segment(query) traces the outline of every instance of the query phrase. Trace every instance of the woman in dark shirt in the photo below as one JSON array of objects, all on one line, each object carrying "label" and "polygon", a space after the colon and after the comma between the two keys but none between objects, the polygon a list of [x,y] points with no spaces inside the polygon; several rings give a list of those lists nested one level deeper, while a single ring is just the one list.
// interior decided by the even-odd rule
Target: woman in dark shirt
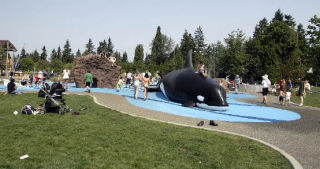
[{"label": "woman in dark shirt", "polygon": [[14,84],[15,80],[15,79],[11,78],[9,83],[7,85],[7,92],[10,94],[15,94],[18,92],[16,91],[17,87],[15,83]]}]

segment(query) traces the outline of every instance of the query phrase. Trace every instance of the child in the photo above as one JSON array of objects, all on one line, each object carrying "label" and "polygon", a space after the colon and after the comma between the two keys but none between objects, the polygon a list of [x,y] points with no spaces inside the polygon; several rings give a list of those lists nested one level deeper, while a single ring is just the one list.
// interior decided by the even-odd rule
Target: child
[{"label": "child", "polygon": [[283,105],[284,101],[284,99],[283,94],[284,96],[283,91],[280,91],[279,100],[279,104],[282,105]]},{"label": "child", "polygon": [[121,91],[121,90],[123,83],[122,77],[121,76],[117,84],[117,92]]},{"label": "child", "polygon": [[35,86],[38,87],[39,78],[40,77],[36,76],[35,77],[36,82],[35,80]]},{"label": "child", "polygon": [[148,94],[148,89],[150,85],[150,80],[149,75],[150,74],[146,73],[143,80],[144,92],[144,99],[146,102]]},{"label": "child", "polygon": [[286,93],[285,104],[288,105],[286,104],[290,105],[291,104],[290,101],[291,94],[290,90],[287,90]]}]

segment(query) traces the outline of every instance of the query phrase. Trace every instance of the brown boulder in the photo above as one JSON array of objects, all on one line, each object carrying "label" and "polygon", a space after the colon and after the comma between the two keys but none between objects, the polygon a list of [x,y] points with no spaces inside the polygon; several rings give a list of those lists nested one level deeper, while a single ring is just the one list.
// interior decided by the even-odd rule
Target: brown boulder
[{"label": "brown boulder", "polygon": [[97,86],[95,87],[102,88],[116,88],[116,85],[118,81],[120,74],[121,67],[116,65],[112,66],[112,62],[111,64],[106,57],[102,57],[99,55],[86,55],[88,56],[80,57],[75,59],[75,65],[72,71],[74,76],[75,84],[76,82],[76,87],[80,88],[84,88],[85,86],[85,74],[86,74],[88,70],[90,70],[92,75],[93,75],[93,79],[97,79]]}]

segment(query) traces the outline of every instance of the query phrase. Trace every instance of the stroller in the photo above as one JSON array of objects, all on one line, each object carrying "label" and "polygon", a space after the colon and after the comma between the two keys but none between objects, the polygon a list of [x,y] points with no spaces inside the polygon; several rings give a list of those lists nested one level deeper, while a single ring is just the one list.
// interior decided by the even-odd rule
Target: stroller
[{"label": "stroller", "polygon": [[51,86],[47,83],[43,83],[43,87],[41,88],[40,89],[38,93],[38,97],[44,97],[45,99],[43,113],[45,113],[50,110],[59,110],[59,114],[61,115],[67,112],[69,112],[72,110],[66,105],[65,100],[64,98],[63,100],[63,94],[61,93],[65,92],[65,90],[60,83],[61,82],[54,82]]}]

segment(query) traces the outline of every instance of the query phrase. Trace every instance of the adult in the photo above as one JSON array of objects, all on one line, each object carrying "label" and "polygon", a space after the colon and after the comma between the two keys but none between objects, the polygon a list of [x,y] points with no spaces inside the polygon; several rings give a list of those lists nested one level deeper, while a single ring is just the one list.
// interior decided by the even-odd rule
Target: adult
[{"label": "adult", "polygon": [[116,62],[116,59],[112,54],[109,58],[108,56],[108,61],[111,62],[111,67],[114,67],[114,63]]},{"label": "adult", "polygon": [[145,73],[145,75],[143,79],[144,91],[144,100],[146,101],[148,94],[148,89],[150,85],[150,82],[149,73]]},{"label": "adult", "polygon": [[131,88],[131,87],[132,73],[129,71],[126,76],[126,89],[129,84],[129,88]]},{"label": "adult", "polygon": [[298,95],[300,99],[300,103],[299,106],[303,106],[305,91],[305,83],[303,78],[300,78],[300,82],[298,91]]},{"label": "adult", "polygon": [[12,94],[19,94],[22,93],[17,90],[18,86],[15,82],[15,79],[11,78],[9,83],[7,85],[7,93]]},{"label": "adult", "polygon": [[68,85],[69,77],[70,72],[66,66],[62,73],[63,75],[63,82],[62,86],[64,87],[66,83],[66,89],[68,89]]},{"label": "adult", "polygon": [[288,80],[289,86],[289,90],[292,90],[293,85],[290,79]]},{"label": "adult", "polygon": [[200,63],[197,67],[197,72],[204,76],[205,78],[207,75],[207,74],[204,62],[202,61],[200,61]]},{"label": "adult", "polygon": [[141,78],[139,73],[137,71],[136,74],[134,76],[134,95],[135,99],[138,99],[138,93],[140,81],[140,77]]},{"label": "adult", "polygon": [[90,87],[92,80],[93,77],[89,69],[85,75],[85,81],[88,94],[89,92],[90,94]]},{"label": "adult", "polygon": [[235,86],[234,85],[235,89],[236,95],[238,93],[238,89],[240,85],[240,78],[238,74],[237,74],[234,80],[234,84]]},{"label": "adult", "polygon": [[268,80],[268,75],[264,75],[263,77],[262,75],[262,88],[263,86],[262,90],[263,98],[263,103],[266,104],[267,104],[267,97],[269,90],[270,85],[271,87],[271,83],[269,79]]}]

